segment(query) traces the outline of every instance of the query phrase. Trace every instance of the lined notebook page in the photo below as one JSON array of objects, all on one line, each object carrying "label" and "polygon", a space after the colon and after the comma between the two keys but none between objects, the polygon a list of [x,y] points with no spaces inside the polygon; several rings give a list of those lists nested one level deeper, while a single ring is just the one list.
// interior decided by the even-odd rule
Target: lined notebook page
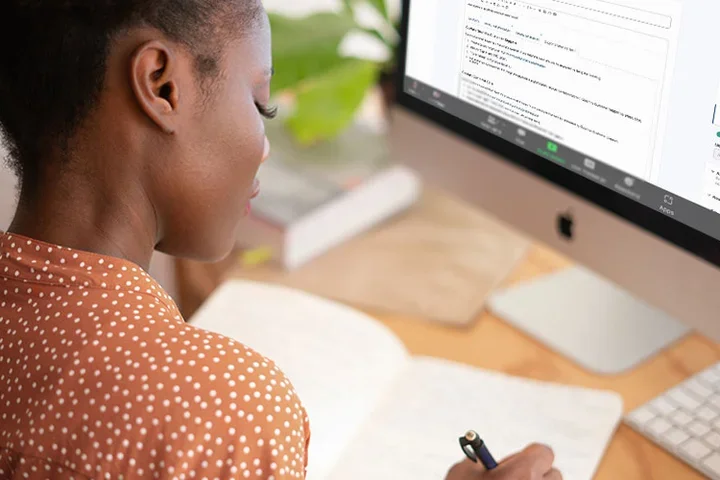
[{"label": "lined notebook page", "polygon": [[449,467],[464,457],[457,439],[471,428],[479,432],[498,461],[532,443],[538,442],[550,445],[556,453],[556,464],[567,480],[591,480],[618,425],[622,414],[622,401],[617,394],[545,384],[483,371],[439,360],[420,358],[415,361],[393,386],[369,423],[345,454],[342,461],[329,476],[327,480],[356,480],[379,479],[408,480],[436,480],[445,478]]},{"label": "lined notebook page", "polygon": [[293,384],[309,414],[311,433],[308,479],[323,479],[339,459],[340,454],[369,418],[398,374],[409,365],[410,357],[401,342],[380,323],[352,309],[286,288],[245,281],[233,281],[221,286],[191,320],[190,324],[239,341],[271,359],[280,367]]}]

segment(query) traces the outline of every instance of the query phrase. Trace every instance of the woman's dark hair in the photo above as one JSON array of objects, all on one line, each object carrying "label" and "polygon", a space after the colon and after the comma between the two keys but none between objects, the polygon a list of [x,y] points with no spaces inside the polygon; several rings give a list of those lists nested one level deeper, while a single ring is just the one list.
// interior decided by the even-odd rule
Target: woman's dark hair
[{"label": "woman's dark hair", "polygon": [[144,25],[156,28],[170,39],[185,44],[195,55],[198,76],[211,77],[218,68],[217,52],[222,50],[220,42],[229,35],[236,35],[259,17],[263,7],[258,0],[0,0],[0,130],[10,155],[8,162],[24,182],[34,182],[40,170],[41,159],[59,147],[64,152],[69,140],[94,106],[104,85],[107,55],[114,36],[124,29]]}]

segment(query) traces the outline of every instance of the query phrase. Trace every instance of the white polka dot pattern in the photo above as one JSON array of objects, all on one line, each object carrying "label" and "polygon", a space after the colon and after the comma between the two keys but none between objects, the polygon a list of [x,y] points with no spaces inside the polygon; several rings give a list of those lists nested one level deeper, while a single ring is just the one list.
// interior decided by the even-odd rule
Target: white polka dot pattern
[{"label": "white polka dot pattern", "polygon": [[305,477],[309,431],[307,416],[291,384],[271,361],[238,342],[186,325],[172,299],[140,267],[122,260],[54,246],[15,235],[0,233],[0,480],[29,478],[124,479],[285,479]]}]

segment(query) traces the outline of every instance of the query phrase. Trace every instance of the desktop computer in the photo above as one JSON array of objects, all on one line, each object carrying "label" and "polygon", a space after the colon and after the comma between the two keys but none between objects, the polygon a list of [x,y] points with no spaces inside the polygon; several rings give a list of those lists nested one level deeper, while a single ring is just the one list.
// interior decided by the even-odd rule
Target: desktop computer
[{"label": "desktop computer", "polygon": [[[497,294],[488,305],[498,315],[593,372],[612,374],[629,370],[694,330],[720,341],[720,197],[720,62],[714,60],[714,33],[720,2],[713,0],[405,0],[401,34],[397,104],[393,111],[392,142],[395,157],[421,173],[428,183],[452,191],[527,234],[576,260],[580,266]],[[720,377],[713,368],[634,415],[632,425],[714,478],[720,478]],[[673,416],[682,411],[684,424]]]}]

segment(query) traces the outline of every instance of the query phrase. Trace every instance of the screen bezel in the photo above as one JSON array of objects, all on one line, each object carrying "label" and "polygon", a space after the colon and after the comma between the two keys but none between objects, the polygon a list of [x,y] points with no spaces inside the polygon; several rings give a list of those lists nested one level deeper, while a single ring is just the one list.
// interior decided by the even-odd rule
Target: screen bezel
[{"label": "screen bezel", "polygon": [[399,43],[397,51],[396,102],[398,106],[421,116],[431,121],[438,127],[453,133],[481,147],[498,155],[502,158],[575,195],[694,255],[708,262],[720,267],[720,241],[708,235],[637,202],[627,197],[488,132],[406,93],[404,87],[406,72],[410,0],[403,0]]}]

